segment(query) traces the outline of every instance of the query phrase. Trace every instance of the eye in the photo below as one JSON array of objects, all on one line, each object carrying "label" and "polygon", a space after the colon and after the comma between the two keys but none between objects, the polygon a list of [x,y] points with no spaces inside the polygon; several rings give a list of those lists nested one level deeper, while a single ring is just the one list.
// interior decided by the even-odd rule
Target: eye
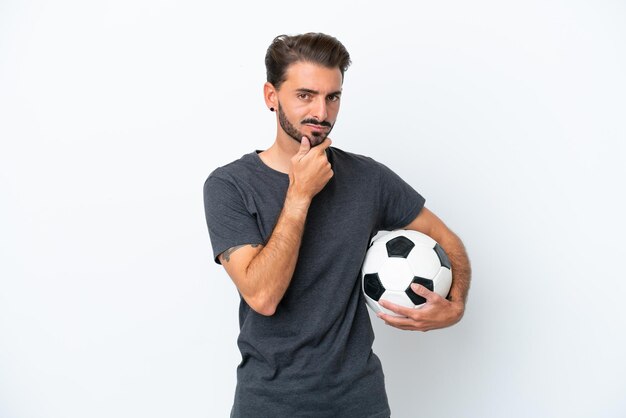
[{"label": "eye", "polygon": [[300,93],[296,96],[300,99],[304,100],[308,100],[310,98],[310,94],[308,93]]},{"label": "eye", "polygon": [[331,102],[335,102],[339,101],[339,98],[341,98],[337,95],[329,95],[327,98],[327,100]]}]

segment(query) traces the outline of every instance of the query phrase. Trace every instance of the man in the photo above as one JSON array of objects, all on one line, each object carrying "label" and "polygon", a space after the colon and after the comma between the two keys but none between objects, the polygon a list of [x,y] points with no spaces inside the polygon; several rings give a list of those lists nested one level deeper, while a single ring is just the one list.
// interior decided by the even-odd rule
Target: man
[{"label": "man", "polygon": [[274,39],[266,54],[267,80],[264,86],[265,102],[270,111],[276,111],[277,132],[274,144],[264,152],[253,152],[211,173],[204,186],[206,216],[215,260],[223,265],[242,297],[239,310],[240,334],[237,342],[243,357],[237,371],[238,380],[231,417],[390,417],[380,361],[372,351],[373,332],[360,287],[359,271],[371,238],[380,230],[414,229],[432,236],[448,253],[453,269],[453,282],[449,297],[445,299],[419,285],[413,285],[413,290],[428,300],[420,310],[408,309],[383,301],[384,307],[404,317],[378,314],[387,324],[401,329],[426,331],[449,326],[459,321],[463,314],[470,277],[469,262],[461,241],[425,206],[423,197],[385,166],[369,158],[331,147],[330,133],[339,112],[344,72],[350,64],[349,54],[340,42],[328,35],[310,33],[296,36],[280,36]]}]

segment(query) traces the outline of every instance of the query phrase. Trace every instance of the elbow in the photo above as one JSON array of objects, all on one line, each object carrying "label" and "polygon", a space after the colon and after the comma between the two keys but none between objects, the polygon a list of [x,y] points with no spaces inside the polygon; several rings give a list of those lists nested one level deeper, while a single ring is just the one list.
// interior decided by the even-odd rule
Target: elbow
[{"label": "elbow", "polygon": [[263,305],[251,306],[252,309],[259,314],[268,317],[270,317],[274,315],[276,311],[276,306],[270,304],[267,304]]},{"label": "elbow", "polygon": [[252,310],[261,315],[268,317],[273,316],[275,313],[277,308],[277,304],[273,302],[266,298],[256,297],[258,298],[254,298],[246,299],[247,304],[249,305]]},{"label": "elbow", "polygon": [[274,315],[276,311],[276,308],[274,307],[265,307],[267,308],[255,309],[255,312],[259,313],[261,315],[268,317],[270,317]]}]

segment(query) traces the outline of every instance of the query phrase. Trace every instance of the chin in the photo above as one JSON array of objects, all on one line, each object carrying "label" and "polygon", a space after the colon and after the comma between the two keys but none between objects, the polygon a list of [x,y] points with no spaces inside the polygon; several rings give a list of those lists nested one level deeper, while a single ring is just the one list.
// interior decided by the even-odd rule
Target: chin
[{"label": "chin", "polygon": [[326,138],[326,136],[310,136],[309,139],[312,147],[320,145]]}]

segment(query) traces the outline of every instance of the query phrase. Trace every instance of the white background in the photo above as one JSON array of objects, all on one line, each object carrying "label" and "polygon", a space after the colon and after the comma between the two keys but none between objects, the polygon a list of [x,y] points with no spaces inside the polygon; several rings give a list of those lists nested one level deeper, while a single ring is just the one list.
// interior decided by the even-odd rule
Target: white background
[{"label": "white background", "polygon": [[332,136],[336,147],[371,156],[391,167],[427,198],[427,205],[463,238],[473,262],[474,276],[465,318],[453,328],[422,334],[391,329],[373,317],[376,334],[375,350],[383,360],[393,417],[626,417],[626,349],[624,180],[626,125],[626,4],[622,1],[470,1],[408,2],[319,1],[312,3],[285,1],[213,4],[207,1],[141,0],[44,2],[0,0],[0,418],[228,417],[235,383],[238,296],[232,283],[212,258],[203,212],[202,185],[210,171],[252,150],[269,148],[275,135],[275,120],[262,101],[265,50],[275,35],[319,31],[334,35],[348,47],[354,63],[346,74],[341,114]]}]

